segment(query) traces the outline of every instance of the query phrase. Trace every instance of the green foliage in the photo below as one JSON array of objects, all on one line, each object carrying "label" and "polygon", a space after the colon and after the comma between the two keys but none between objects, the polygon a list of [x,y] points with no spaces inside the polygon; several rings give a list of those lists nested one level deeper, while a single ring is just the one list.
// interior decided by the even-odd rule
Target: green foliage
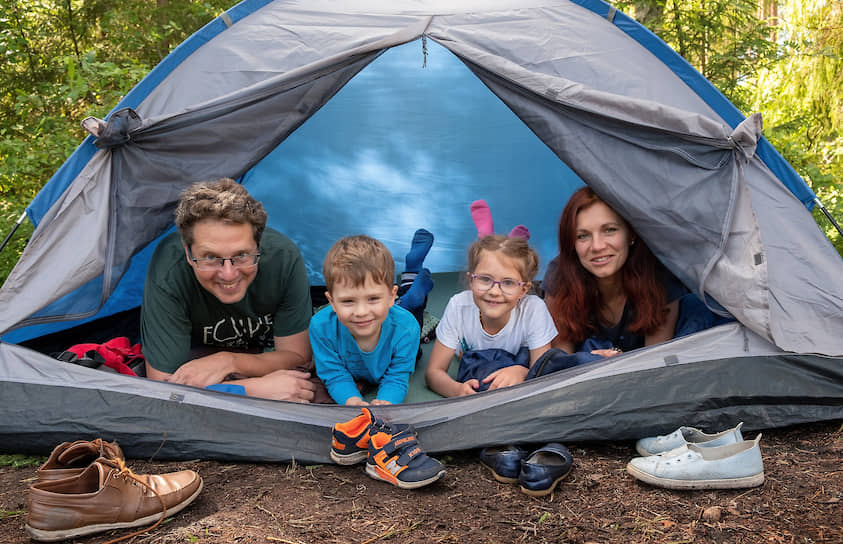
[{"label": "green foliage", "polygon": [[[78,123],[87,116],[104,117],[136,83],[153,68],[176,45],[232,4],[236,0],[209,0],[200,2],[136,0],[9,0],[0,17],[0,58],[4,59],[0,76],[0,236],[5,237],[25,208],[86,135]],[[0,284],[4,281],[23,250],[32,228],[27,221],[0,255]]]},{"label": "green foliage", "polygon": [[[5,237],[22,211],[85,136],[78,122],[90,115],[103,118],[136,83],[174,47],[236,0],[177,1],[156,0],[6,0],[0,19],[0,145],[0,237]],[[843,174],[843,11],[840,2],[786,0],[779,3],[783,15],[774,35],[766,22],[757,19],[758,2],[750,0],[627,0],[614,2],[641,20],[703,73],[744,112],[761,111],[765,117],[765,135],[806,180],[840,223],[843,218],[843,203],[839,187]],[[4,281],[33,229],[27,221],[0,255],[0,282]],[[843,242],[823,216],[816,217],[841,253]]]},{"label": "green foliage", "polygon": [[[785,54],[781,61],[760,71],[755,81],[753,108],[764,113],[765,135],[808,183],[838,223],[843,222],[843,196],[840,189],[843,178],[843,5],[839,2],[805,1],[788,0],[780,5],[782,45]],[[843,256],[843,238],[819,210],[814,210],[815,218],[839,252]]]},{"label": "green foliage", "polygon": [[777,59],[777,45],[769,39],[771,31],[767,23],[757,18],[758,2],[754,0],[630,0],[615,2],[620,8],[628,10],[640,21],[654,32],[708,79],[740,109],[746,112],[751,98],[751,89],[744,84],[760,70]]},{"label": "green foliage", "polygon": [[0,520],[7,518],[17,517],[25,515],[26,511],[24,510],[18,510],[12,511],[8,510],[0,509]]},{"label": "green foliage", "polygon": [[[703,74],[744,113],[759,111],[763,113],[765,126],[764,134],[810,186],[839,223],[843,220],[843,199],[839,188],[843,175],[843,4],[818,0],[788,0],[781,2],[738,0],[627,0],[614,3],[626,10],[662,38]],[[813,215],[842,256],[843,240],[825,216],[817,210]],[[760,8],[776,4],[780,17],[766,21],[758,20]]]},{"label": "green foliage", "polygon": [[46,458],[42,457],[28,456],[20,454],[5,454],[0,456],[0,466],[10,466],[14,468],[37,467],[46,462]]}]

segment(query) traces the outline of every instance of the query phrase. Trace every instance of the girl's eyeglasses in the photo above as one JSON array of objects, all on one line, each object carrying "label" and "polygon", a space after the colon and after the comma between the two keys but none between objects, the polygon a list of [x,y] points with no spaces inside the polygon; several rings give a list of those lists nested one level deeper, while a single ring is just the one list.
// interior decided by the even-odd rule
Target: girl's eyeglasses
[{"label": "girl's eyeglasses", "polygon": [[487,275],[477,274],[471,274],[471,277],[473,284],[478,291],[483,292],[490,291],[496,284],[500,288],[501,292],[507,295],[512,295],[517,293],[526,283],[526,282],[515,280],[516,279],[507,278],[498,281]]}]

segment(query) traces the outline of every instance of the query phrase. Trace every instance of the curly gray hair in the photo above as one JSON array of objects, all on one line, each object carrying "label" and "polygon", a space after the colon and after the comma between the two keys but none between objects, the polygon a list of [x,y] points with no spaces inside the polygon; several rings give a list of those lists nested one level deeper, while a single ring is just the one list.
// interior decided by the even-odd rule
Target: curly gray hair
[{"label": "curly gray hair", "polygon": [[255,242],[259,245],[267,220],[267,215],[262,204],[250,195],[246,189],[231,178],[223,178],[216,181],[194,183],[182,193],[175,214],[175,221],[184,245],[189,247],[194,243],[193,228],[197,222],[207,219],[215,219],[225,222],[251,225]]}]

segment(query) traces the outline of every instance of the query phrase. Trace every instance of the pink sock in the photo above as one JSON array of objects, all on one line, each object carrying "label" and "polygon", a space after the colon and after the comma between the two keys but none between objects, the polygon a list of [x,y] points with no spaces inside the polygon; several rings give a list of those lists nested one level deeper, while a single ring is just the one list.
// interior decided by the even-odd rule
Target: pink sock
[{"label": "pink sock", "polygon": [[510,232],[508,236],[511,238],[522,238],[526,241],[529,241],[530,237],[530,233],[527,227],[523,225],[519,224],[513,228]]},{"label": "pink sock", "polygon": [[475,200],[470,207],[470,211],[478,233],[478,238],[482,238],[494,233],[493,221],[490,209],[485,200]]}]

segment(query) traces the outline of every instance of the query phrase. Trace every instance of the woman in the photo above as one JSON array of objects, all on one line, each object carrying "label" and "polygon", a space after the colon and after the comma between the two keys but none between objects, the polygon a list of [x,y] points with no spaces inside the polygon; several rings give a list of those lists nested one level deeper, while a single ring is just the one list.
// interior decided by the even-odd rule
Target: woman
[{"label": "woman", "polygon": [[546,301],[559,333],[551,345],[571,354],[579,350],[586,339],[593,338],[598,345],[612,345],[610,349],[596,349],[591,352],[607,357],[626,351],[673,339],[678,313],[679,300],[685,289],[659,262],[626,222],[587,186],[573,193],[563,212],[559,226],[559,256],[550,263],[545,278]]}]

